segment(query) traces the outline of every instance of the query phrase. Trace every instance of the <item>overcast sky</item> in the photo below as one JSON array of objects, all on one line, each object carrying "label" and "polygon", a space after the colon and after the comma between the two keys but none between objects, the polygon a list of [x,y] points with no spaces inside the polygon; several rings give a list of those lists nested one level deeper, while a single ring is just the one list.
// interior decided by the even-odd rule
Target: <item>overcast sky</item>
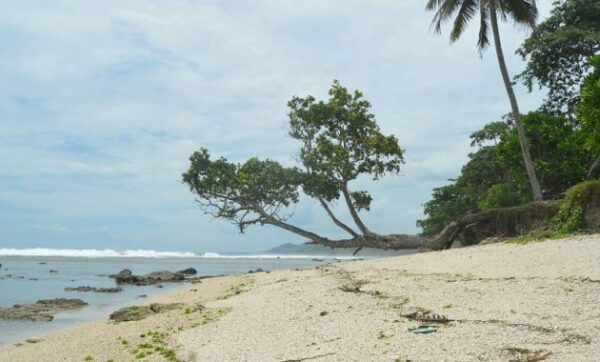
[{"label": "overcast sky", "polygon": [[[433,188],[458,175],[470,149],[468,135],[488,122],[497,120],[510,110],[492,48],[480,58],[476,50],[476,22],[457,44],[450,45],[446,34],[437,37],[428,29],[432,14],[424,11],[425,1],[404,0],[170,1],[20,1],[4,2],[0,18],[0,247],[104,248],[209,251],[258,251],[288,241],[301,242],[301,238],[269,227],[255,227],[242,236],[231,224],[205,216],[179,178],[188,165],[188,156],[202,145],[236,163],[252,156],[269,157],[292,166],[298,145],[287,136],[286,102],[294,95],[324,97],[334,78],[349,88],[363,90],[383,131],[397,136],[406,152],[406,164],[400,175],[376,183],[360,182],[359,186],[371,190],[375,200],[364,220],[376,232],[418,233],[415,223],[422,215],[422,204],[429,199]],[[340,233],[329,225],[323,211],[312,200],[303,200],[292,219],[295,224],[335,237]],[[513,52],[529,33],[508,23],[501,29],[509,68],[514,75],[525,66]],[[523,112],[535,109],[540,103],[541,95],[517,89]],[[548,14],[550,1],[540,2],[542,18]],[[339,215],[348,220],[342,208]]]}]

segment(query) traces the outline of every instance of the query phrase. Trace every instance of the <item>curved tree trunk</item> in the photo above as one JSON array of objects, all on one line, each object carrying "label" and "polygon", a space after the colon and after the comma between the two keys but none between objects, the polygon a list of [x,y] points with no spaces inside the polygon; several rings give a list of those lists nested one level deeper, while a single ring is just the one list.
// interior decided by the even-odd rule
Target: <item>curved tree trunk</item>
[{"label": "curved tree trunk", "polygon": [[344,230],[354,237],[358,237],[359,235],[351,228],[338,219],[333,213],[326,202],[326,201],[321,198],[319,198],[320,203],[332,220],[336,225]]},{"label": "curved tree trunk", "polygon": [[495,47],[499,65],[504,83],[510,102],[512,110],[512,115],[516,125],[520,145],[524,162],[532,193],[534,200],[538,201],[543,199],[541,188],[532,160],[524,129],[519,108],[507,68],[502,48],[499,31],[498,24],[496,4],[494,0],[488,1],[490,9],[490,17]]},{"label": "curved tree trunk", "polygon": [[348,208],[353,220],[363,235],[368,235],[372,233],[369,230],[364,224],[360,218],[351,200],[347,186],[346,182],[342,187],[342,192]]}]

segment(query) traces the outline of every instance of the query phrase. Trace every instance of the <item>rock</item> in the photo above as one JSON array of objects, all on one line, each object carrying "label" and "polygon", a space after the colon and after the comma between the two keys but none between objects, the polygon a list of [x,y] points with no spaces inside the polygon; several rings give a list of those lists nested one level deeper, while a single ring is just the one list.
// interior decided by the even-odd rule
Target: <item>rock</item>
[{"label": "rock", "polygon": [[0,319],[7,320],[19,320],[42,321],[53,321],[53,315],[62,311],[76,309],[83,307],[88,304],[79,299],[74,299],[58,298],[56,299],[39,300],[35,303],[31,304],[17,304],[10,308],[4,308],[0,309]]},{"label": "rock", "polygon": [[109,318],[115,322],[138,321],[146,318],[151,315],[162,313],[170,310],[182,308],[182,304],[178,303],[164,304],[154,303],[147,306],[134,306],[122,308],[112,313]]},{"label": "rock", "polygon": [[320,311],[320,316],[325,316],[329,313],[326,311],[322,311],[321,313]]},{"label": "rock", "polygon": [[29,280],[34,281],[38,281],[38,278],[29,278]]},{"label": "rock", "polygon": [[151,273],[144,275],[133,275],[130,269],[125,269],[116,274],[110,275],[109,277],[114,279],[119,284],[147,285],[156,284],[166,282],[177,282],[185,280],[185,275],[180,273],[175,273],[167,271],[159,271]]},{"label": "rock", "polygon": [[48,263],[44,262],[39,262],[38,265],[45,265]]},{"label": "rock", "polygon": [[137,298],[147,298],[147,295],[145,294],[141,294],[143,295],[138,295]]},{"label": "rock", "polygon": [[313,258],[312,261],[318,262],[322,262],[325,260],[317,258]]},{"label": "rock", "polygon": [[190,268],[192,267],[181,270],[177,272],[178,274],[189,275],[195,275],[197,274],[197,270],[194,268]]},{"label": "rock", "polygon": [[258,268],[254,270],[250,270],[249,269],[248,274],[256,273],[265,272],[269,273],[269,271],[267,271],[261,268]]},{"label": "rock", "polygon": [[63,290],[67,291],[86,292],[107,293],[117,293],[122,291],[123,289],[122,287],[106,288],[99,288],[88,286],[80,286],[78,287],[67,287]]},{"label": "rock", "polygon": [[44,340],[40,339],[35,339],[31,338],[33,339],[26,339],[26,342],[29,343],[33,344],[38,343]]},{"label": "rock", "polygon": [[596,233],[600,231],[600,205],[597,203],[590,203],[584,208],[583,223],[584,228],[588,231],[592,232],[596,232]]},{"label": "rock", "polygon": [[133,278],[132,271],[129,269],[124,269],[119,272],[120,273],[109,275],[109,277],[115,279],[115,281],[119,284],[131,283],[133,282]]},{"label": "rock", "polygon": [[58,273],[58,271],[53,269],[51,269],[50,268],[49,273]]}]

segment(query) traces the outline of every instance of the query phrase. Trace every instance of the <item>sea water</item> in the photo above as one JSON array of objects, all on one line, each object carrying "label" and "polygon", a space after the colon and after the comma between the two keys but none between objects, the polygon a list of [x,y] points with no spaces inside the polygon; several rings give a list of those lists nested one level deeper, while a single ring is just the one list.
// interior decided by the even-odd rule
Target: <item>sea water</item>
[{"label": "sea water", "polygon": [[199,271],[197,276],[238,274],[261,268],[265,270],[276,270],[312,266],[333,260],[308,256],[236,255],[222,256],[215,254],[194,255],[193,253],[161,253],[150,251],[130,251],[126,252],[106,251],[72,251],[44,249],[18,250],[0,248],[0,308],[10,307],[15,304],[35,303],[38,299],[65,298],[80,298],[89,304],[80,310],[62,312],[54,316],[54,320],[50,322],[10,321],[0,320],[0,345],[19,341],[65,327],[85,322],[107,320],[110,313],[124,306],[140,304],[144,301],[144,295],[148,297],[182,288],[186,284],[178,283],[163,283],[161,289],[156,286],[124,286],[124,291],[117,293],[101,293],[65,291],[66,287],[88,286],[97,287],[115,287],[115,281],[107,276],[128,268],[135,274],[144,274],[161,270],[176,271],[191,267]]}]

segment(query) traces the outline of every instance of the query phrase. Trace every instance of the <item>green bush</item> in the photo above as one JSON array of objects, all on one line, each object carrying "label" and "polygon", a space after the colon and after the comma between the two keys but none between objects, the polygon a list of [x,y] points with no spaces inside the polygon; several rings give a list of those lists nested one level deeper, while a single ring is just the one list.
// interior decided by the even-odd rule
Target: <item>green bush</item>
[{"label": "green bush", "polygon": [[567,234],[576,232],[582,230],[584,226],[584,209],[587,205],[595,203],[600,203],[600,180],[590,180],[578,184],[568,189],[565,199],[562,202],[559,213],[553,220],[553,229],[561,233]]}]

